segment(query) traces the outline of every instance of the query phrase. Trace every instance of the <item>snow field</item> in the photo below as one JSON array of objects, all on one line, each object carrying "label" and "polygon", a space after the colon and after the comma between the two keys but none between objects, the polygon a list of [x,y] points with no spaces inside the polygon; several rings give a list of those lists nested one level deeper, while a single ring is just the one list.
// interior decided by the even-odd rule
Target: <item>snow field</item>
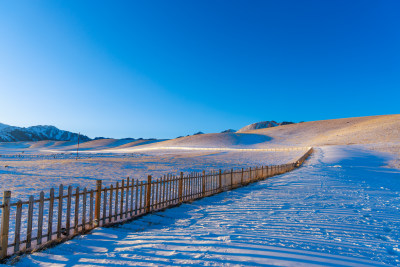
[{"label": "snow field", "polygon": [[[18,166],[25,166],[33,163],[35,165],[40,162],[58,171],[57,164],[63,166],[68,162],[75,164],[88,164],[87,160],[93,160],[93,158],[100,161],[99,166],[105,166],[105,160],[127,160],[130,162],[133,160],[139,160],[135,163],[143,164],[141,156],[145,157],[149,155],[125,155],[121,154],[115,155],[109,155],[100,154],[98,158],[96,154],[84,155],[77,162],[75,159],[71,160],[70,154],[50,155],[32,155],[8,155],[2,158],[7,158],[10,165],[21,164]],[[286,159],[283,163],[296,160],[306,151],[297,150],[295,151],[284,151],[284,153],[277,153],[271,154],[272,152],[264,153],[258,153],[257,157],[252,151],[251,156],[246,152],[242,153],[220,152],[211,152],[214,166],[219,166],[218,157],[221,157],[220,161],[227,165],[229,161],[225,158],[229,156],[231,164],[228,166],[239,169],[237,164],[243,164],[242,158],[246,158],[247,162],[243,162],[253,167],[254,165],[259,166],[264,163],[257,161],[261,159],[265,160],[269,157],[275,159],[275,165],[279,161]],[[192,173],[194,165],[193,162],[204,156],[210,156],[210,152],[205,153],[201,152],[186,151],[179,153],[162,153],[159,151],[153,152],[152,164],[160,164],[165,158],[169,162],[172,160],[171,155],[183,160],[182,164],[189,164],[181,167],[188,169],[189,168]],[[28,231],[27,228],[27,221],[28,211],[26,202],[22,207],[21,240],[24,240]],[[16,206],[11,206],[10,219],[9,244],[14,243],[14,235],[16,212]],[[35,218],[38,216],[38,203],[33,204],[33,224],[32,237],[37,237],[37,226],[38,222]],[[52,232],[56,231],[59,203],[57,198],[54,203],[54,208],[52,220],[53,227]],[[23,191],[19,192],[24,202],[29,195],[34,195],[37,202],[38,198],[38,193],[36,196],[30,192],[24,195],[26,188],[26,179],[22,179],[20,187]],[[45,200],[43,228],[43,236],[47,235],[48,211],[48,201]],[[75,197],[73,196],[71,200],[71,207],[70,211],[71,217],[71,225],[75,225],[74,221],[75,213]],[[65,228],[66,223],[65,215],[67,212],[67,199],[64,197],[62,208],[63,213],[62,220]],[[78,212],[79,216],[78,223],[82,223],[82,200],[83,196],[79,196],[81,204],[78,208]],[[75,193],[75,187],[79,186],[82,194],[84,184],[79,183],[72,187],[72,193]],[[90,209],[88,197],[86,203],[87,217],[86,222],[90,221],[88,212]],[[204,158],[197,163],[204,169]],[[42,175],[45,173],[43,165],[38,170]],[[66,196],[68,185],[64,186],[63,195]],[[58,186],[55,189],[55,196],[59,195]],[[109,181],[115,185],[116,179]],[[45,198],[49,197],[48,191],[46,191]],[[205,170],[209,170],[211,164],[209,164]],[[39,187],[35,189],[38,191],[44,189]],[[108,206],[104,208],[108,215]],[[13,248],[9,248],[11,254],[14,250]],[[259,164],[251,164],[253,160]],[[150,163],[146,159],[145,164],[147,165]],[[89,165],[89,168],[96,168],[92,165]],[[66,179],[66,182],[70,182],[70,179]],[[9,188],[9,184],[3,184]],[[119,200],[122,194],[119,192]],[[143,174],[143,178],[148,178]],[[11,203],[16,203],[14,199]],[[33,246],[37,242],[33,241]],[[21,248],[25,248],[24,243]],[[124,210],[127,207],[125,203]],[[215,167],[210,169],[216,170]],[[19,180],[15,179],[14,183]],[[35,177],[31,177],[36,181]],[[171,165],[176,167],[176,164]],[[19,250],[17,247],[15,250]]]},{"label": "snow field", "polygon": [[218,265],[263,266],[268,265],[291,266],[365,266],[400,265],[400,195],[399,170],[382,168],[386,159],[377,154],[364,150],[359,147],[331,147],[318,149],[305,166],[292,172],[270,178],[252,185],[210,197],[161,212],[145,216],[135,221],[113,228],[97,228],[92,234],[81,236],[54,248],[23,257],[17,266],[122,266],[153,266]]},{"label": "snow field", "polygon": [[212,151],[161,150],[157,151],[148,151],[144,153],[115,154],[109,153],[81,153],[79,160],[75,160],[76,154],[47,154],[43,153],[26,155],[8,154],[0,157],[0,191],[12,190],[12,202],[16,202],[18,199],[27,200],[30,195],[38,196],[43,189],[47,198],[51,187],[57,191],[60,184],[89,189],[95,188],[96,179],[101,179],[105,187],[127,178],[145,180],[149,174],[156,178],[169,174],[177,174],[181,171],[188,173],[232,168],[236,169],[267,165],[276,165],[291,162],[301,156],[306,150],[292,151],[280,151],[276,152],[266,151],[258,152]]}]

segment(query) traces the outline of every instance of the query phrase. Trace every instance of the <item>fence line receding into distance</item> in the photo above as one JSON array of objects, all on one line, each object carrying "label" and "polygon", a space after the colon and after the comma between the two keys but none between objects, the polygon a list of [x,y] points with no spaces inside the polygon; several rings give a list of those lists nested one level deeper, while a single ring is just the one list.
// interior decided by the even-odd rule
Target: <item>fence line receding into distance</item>
[{"label": "fence line receding into distance", "polygon": [[77,235],[86,233],[97,227],[106,226],[130,220],[142,215],[222,192],[246,185],[253,182],[290,171],[300,166],[314,150],[310,147],[305,154],[296,161],[287,164],[223,171],[219,171],[185,174],[181,172],[179,176],[167,175],[159,179],[153,179],[149,174],[147,182],[127,179],[104,188],[101,180],[97,180],[96,189],[88,190],[70,186],[65,189],[61,183],[58,192],[58,196],[55,196],[55,189],[51,189],[47,198],[42,191],[37,199],[30,195],[28,202],[19,200],[15,203],[10,203],[11,191],[4,191],[3,202],[0,206],[1,215],[0,260],[12,255],[38,250],[69,239]]}]

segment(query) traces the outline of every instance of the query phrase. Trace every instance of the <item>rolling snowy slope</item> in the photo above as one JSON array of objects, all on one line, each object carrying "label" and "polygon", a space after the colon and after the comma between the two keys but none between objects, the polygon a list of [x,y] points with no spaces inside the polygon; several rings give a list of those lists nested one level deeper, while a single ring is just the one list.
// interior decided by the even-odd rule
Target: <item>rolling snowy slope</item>
[{"label": "rolling snowy slope", "polygon": [[400,142],[400,114],[396,115],[388,115],[338,119],[307,122],[300,123],[270,128],[256,130],[246,131],[246,133],[250,133],[264,135],[270,137],[273,143],[288,145],[289,144],[307,146],[338,145],[359,144],[381,143],[392,142]]},{"label": "rolling snowy slope", "polygon": [[334,145],[367,144],[383,144],[392,143],[400,145],[400,115],[386,115],[384,116],[376,116],[318,121],[284,125],[268,128],[237,132],[232,132],[205,134],[183,137],[165,141],[149,144],[145,144],[120,152],[129,152],[138,149],[143,150],[147,148],[154,149],[168,147],[215,148],[267,149],[272,148],[298,147]]},{"label": "rolling snowy slope", "polygon": [[187,148],[187,147],[194,148],[236,148],[243,149],[266,148],[268,147],[268,142],[272,139],[267,136],[263,135],[247,133],[237,133],[227,132],[225,133],[221,133],[205,134],[183,137],[165,141],[133,147],[130,149],[124,149],[123,152],[134,151],[138,149],[142,150],[147,148],[148,149],[162,149],[166,147]]}]

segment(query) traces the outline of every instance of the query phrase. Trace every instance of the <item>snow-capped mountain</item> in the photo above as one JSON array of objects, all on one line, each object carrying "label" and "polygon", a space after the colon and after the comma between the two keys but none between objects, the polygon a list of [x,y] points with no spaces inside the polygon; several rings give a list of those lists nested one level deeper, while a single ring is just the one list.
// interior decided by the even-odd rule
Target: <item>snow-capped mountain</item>
[{"label": "snow-capped mountain", "polygon": [[259,122],[248,125],[238,130],[237,132],[242,132],[252,130],[267,128],[274,127],[282,125],[293,124],[293,122],[286,122],[286,121],[279,123],[275,121],[261,121],[263,122]]},{"label": "snow-capped mountain", "polygon": [[0,124],[0,131],[4,129],[5,128],[12,127],[12,126],[1,123]]},{"label": "snow-capped mountain", "polygon": [[[67,131],[61,130],[53,126],[43,125],[33,126],[25,128],[26,127],[17,127],[4,124],[0,123],[0,142],[32,141],[51,140],[62,141],[78,141],[78,134]],[[87,141],[92,139],[84,135],[80,135],[80,141]]]}]

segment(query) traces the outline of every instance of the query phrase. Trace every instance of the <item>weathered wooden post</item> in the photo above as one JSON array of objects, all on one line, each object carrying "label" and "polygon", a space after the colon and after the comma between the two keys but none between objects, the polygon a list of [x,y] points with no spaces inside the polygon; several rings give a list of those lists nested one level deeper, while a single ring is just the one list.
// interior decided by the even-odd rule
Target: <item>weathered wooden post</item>
[{"label": "weathered wooden post", "polygon": [[219,169],[219,192],[223,191],[222,190],[222,171],[223,170]]},{"label": "weathered wooden post", "polygon": [[205,170],[203,170],[202,173],[203,178],[202,181],[202,196],[205,197],[206,193],[206,179]]},{"label": "weathered wooden post", "polygon": [[32,236],[33,218],[34,196],[33,198],[32,194],[29,198],[28,207],[27,221],[26,240],[26,249],[27,249],[31,248]]},{"label": "weathered wooden post", "polygon": [[87,191],[86,186],[83,191],[83,195],[82,212],[82,232],[85,232],[86,228],[86,219],[87,203]]},{"label": "weathered wooden post", "polygon": [[0,244],[1,244],[0,259],[6,258],[7,254],[8,243],[9,225],[10,209],[10,205],[11,191],[4,191],[3,196],[2,218],[1,223],[1,234],[0,239],[1,237]]},{"label": "weathered wooden post", "polygon": [[40,245],[42,244],[43,223],[44,202],[44,192],[42,191],[40,192],[39,207],[38,221],[37,238],[37,244]]},{"label": "weathered wooden post", "polygon": [[54,188],[51,188],[50,191],[49,209],[48,216],[48,226],[47,237],[47,241],[50,241],[52,237],[53,227],[53,218],[54,200]]},{"label": "weathered wooden post", "polygon": [[231,187],[229,188],[233,189],[233,174],[234,172],[232,167],[231,169],[231,175],[230,179],[231,181]]},{"label": "weathered wooden post", "polygon": [[249,167],[249,181],[252,182],[252,178],[251,167]]},{"label": "weathered wooden post", "polygon": [[94,227],[94,219],[93,221],[94,215],[94,209],[93,211],[94,203],[94,191],[95,190],[91,189],[89,195],[89,229],[93,229]]},{"label": "weathered wooden post", "polygon": [[151,175],[148,175],[147,187],[146,204],[146,213],[149,213],[150,211],[150,206],[151,202],[150,204],[151,196],[151,185],[152,179]]},{"label": "weathered wooden post", "polygon": [[158,206],[158,199],[159,183],[159,179],[156,179],[155,182],[155,187],[153,191],[153,209],[156,210]]},{"label": "weathered wooden post", "polygon": [[[129,216],[128,217],[129,208],[128,202],[129,200],[129,194],[130,180],[128,176],[127,179],[126,188],[126,192],[125,209],[125,216],[123,217],[128,218]],[[133,187],[132,186],[131,191],[133,191]],[[132,210],[132,206],[131,204],[131,208]]]},{"label": "weathered wooden post", "polygon": [[[139,184],[139,180],[136,180],[135,195],[135,212],[134,214],[137,215],[138,213],[138,196]],[[141,198],[142,192],[140,195],[140,200]],[[133,214],[131,213],[131,218]],[[140,203],[141,205],[141,202]]]},{"label": "weathered wooden post", "polygon": [[241,167],[241,185],[243,185],[244,171],[243,167],[242,169]]},{"label": "weathered wooden post", "polygon": [[183,189],[183,172],[181,172],[180,175],[178,187],[178,195],[179,203],[182,203],[183,199],[182,197]]},{"label": "weathered wooden post", "polygon": [[114,195],[113,190],[113,186],[111,183],[110,187],[109,191],[110,191],[109,209],[109,221],[107,222],[111,222],[113,219],[113,193]]},{"label": "weathered wooden post", "polygon": [[20,243],[21,225],[22,206],[22,202],[20,199],[17,203],[16,215],[15,228],[14,248],[14,253],[19,251],[20,249]]},{"label": "weathered wooden post", "polygon": [[98,227],[100,224],[100,212],[101,198],[102,180],[97,180],[96,185],[96,190],[95,207],[95,227]]},{"label": "weathered wooden post", "polygon": [[63,205],[63,186],[64,185],[60,184],[59,189],[58,206],[58,210],[57,227],[57,238],[61,238],[62,219]]},{"label": "weathered wooden post", "polygon": [[143,205],[142,199],[145,197],[144,192],[145,190],[143,185],[143,181],[141,181],[140,184],[140,192],[139,197],[140,195],[139,210],[139,214],[141,214],[142,213],[144,209],[143,210],[143,206],[142,203]]},{"label": "weathered wooden post", "polygon": [[124,219],[123,218],[124,208],[124,185],[125,187],[124,178],[121,183],[121,192],[120,207],[120,220]]},{"label": "weathered wooden post", "polygon": [[[103,200],[103,212],[102,221],[102,225],[104,225],[106,224],[107,206],[107,188],[104,189]],[[83,199],[83,208],[82,219],[83,231],[85,231],[85,224],[84,222],[86,218],[86,188],[84,188]]]},{"label": "weathered wooden post", "polygon": [[[79,209],[80,205],[79,200],[80,202],[79,194],[80,190],[79,189],[79,185],[76,189],[75,194],[75,203],[74,220],[74,234],[77,234],[79,231]],[[83,231],[84,227],[84,225],[82,228]]]},{"label": "weathered wooden post", "polygon": [[116,184],[115,191],[114,213],[114,221],[117,221],[118,219],[118,214],[119,200],[118,202],[119,196],[119,183],[117,180]]}]

